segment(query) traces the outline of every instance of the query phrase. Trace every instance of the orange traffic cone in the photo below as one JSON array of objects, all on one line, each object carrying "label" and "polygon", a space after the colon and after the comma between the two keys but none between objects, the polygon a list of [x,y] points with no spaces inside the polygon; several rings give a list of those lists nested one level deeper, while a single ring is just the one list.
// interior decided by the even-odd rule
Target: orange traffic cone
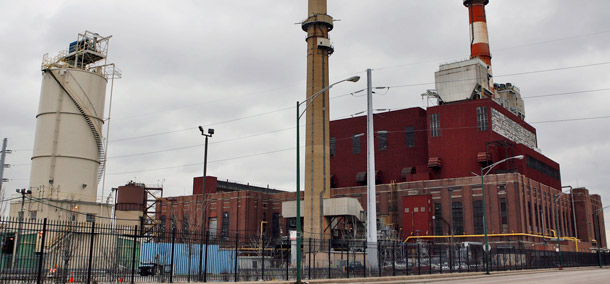
[{"label": "orange traffic cone", "polygon": [[69,280],[69,283],[73,283],[74,281],[74,272],[72,272],[72,274]]}]

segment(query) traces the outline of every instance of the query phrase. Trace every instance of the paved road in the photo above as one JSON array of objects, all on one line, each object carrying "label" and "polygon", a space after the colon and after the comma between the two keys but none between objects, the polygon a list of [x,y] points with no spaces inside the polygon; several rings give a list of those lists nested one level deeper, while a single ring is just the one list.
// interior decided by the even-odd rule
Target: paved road
[{"label": "paved road", "polygon": [[[558,270],[534,270],[502,272],[492,272],[492,275],[485,275],[481,273],[469,273],[469,275],[462,274],[440,275],[401,277],[384,277],[381,279],[372,278],[342,279],[327,280],[322,279],[318,280],[303,280],[312,284],[346,284],[350,283],[383,284],[408,284],[415,283],[458,284],[480,284],[487,283],[494,284],[513,283],[558,284],[569,284],[576,283],[599,284],[605,284],[610,283],[610,269],[587,268],[576,269],[572,268],[560,271]],[[252,284],[266,283],[279,284],[292,284],[292,281],[260,281],[256,282],[246,282],[230,283],[233,284],[245,283]],[[197,282],[190,282],[193,284]]]},{"label": "paved road", "polygon": [[559,284],[564,283],[568,284],[577,283],[589,283],[593,284],[600,283],[610,283],[610,269],[604,269],[590,270],[572,270],[516,273],[502,274],[493,274],[489,276],[482,275],[461,277],[453,277],[430,279],[399,280],[365,282],[371,284],[386,284],[419,283],[440,283],[475,284],[492,283],[496,284],[501,283],[514,283]]}]

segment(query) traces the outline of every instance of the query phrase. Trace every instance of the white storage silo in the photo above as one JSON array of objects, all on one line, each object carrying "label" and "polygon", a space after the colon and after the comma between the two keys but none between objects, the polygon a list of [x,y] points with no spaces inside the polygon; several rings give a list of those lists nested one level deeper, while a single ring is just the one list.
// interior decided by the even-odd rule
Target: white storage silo
[{"label": "white storage silo", "polygon": [[[109,74],[114,74],[114,64],[106,65],[107,48],[109,37],[103,37],[94,33],[86,32],[79,35],[77,41],[70,43],[67,50],[52,58],[44,57],[42,67],[43,77],[37,121],[30,179],[30,187],[33,197],[44,201],[30,204],[26,210],[39,212],[37,217],[53,217],[54,213],[80,220],[77,215],[94,215],[103,214],[96,203],[98,181],[103,170],[104,156],[104,148],[102,134],[106,88]],[[64,210],[52,210],[59,207],[74,211],[78,210],[81,214],[65,214]],[[55,204],[46,208],[45,204]]]}]

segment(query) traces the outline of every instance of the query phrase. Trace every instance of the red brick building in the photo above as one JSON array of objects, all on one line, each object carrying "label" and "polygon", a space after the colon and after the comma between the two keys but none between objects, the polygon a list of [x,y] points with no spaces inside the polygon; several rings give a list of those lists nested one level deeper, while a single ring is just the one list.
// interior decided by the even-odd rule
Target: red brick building
[{"label": "red brick building", "polygon": [[[489,234],[515,234],[511,236],[497,236],[501,241],[548,242],[557,233],[562,237],[576,237],[588,243],[601,237],[602,245],[606,246],[602,214],[592,214],[602,206],[599,195],[590,195],[586,189],[574,189],[574,211],[572,205],[572,194],[561,194],[560,166],[537,149],[536,129],[524,121],[521,115],[515,114],[501,105],[496,100],[488,98],[453,102],[424,109],[416,108],[374,114],[376,174],[379,226],[396,230],[404,238],[411,236],[445,235],[479,235],[483,233],[483,211],[481,181],[481,168],[510,157],[523,155],[525,159],[511,159],[494,167],[485,177],[487,228]],[[334,188],[334,196],[357,196],[365,209],[366,159],[366,143],[361,137],[366,130],[366,116],[331,121],[331,183]],[[557,221],[556,219],[554,199],[557,199]],[[538,235],[547,237],[525,236]]]},{"label": "red brick building", "polygon": [[[531,244],[546,249],[542,244],[549,244],[557,233],[563,238],[562,245],[565,249],[576,250],[575,238],[580,239],[579,250],[592,246],[592,241],[601,238],[603,247],[607,248],[603,215],[594,213],[602,207],[600,195],[590,195],[586,188],[573,189],[573,194],[561,194],[560,168],[558,164],[542,154],[537,148],[536,130],[522,119],[490,98],[449,103],[425,109],[413,108],[382,113],[374,115],[376,138],[376,168],[378,229],[405,238],[416,236],[424,239],[428,236],[453,236],[459,240],[481,241],[483,212],[481,178],[481,168],[509,157],[524,155],[524,160],[512,159],[493,168],[485,177],[487,227],[492,243]],[[250,236],[260,236],[261,232],[268,237],[284,236],[293,228],[295,220],[281,217],[282,202],[293,200],[296,194],[242,184],[218,181],[213,177],[207,177],[206,229],[213,236],[220,237],[237,232]],[[331,197],[352,197],[358,199],[362,207],[366,209],[366,142],[359,138],[366,128],[365,116],[331,121]],[[157,219],[164,228],[175,227],[200,231],[202,178],[195,178],[192,196],[171,197],[160,199],[157,208]],[[555,215],[555,197],[558,211]]]}]

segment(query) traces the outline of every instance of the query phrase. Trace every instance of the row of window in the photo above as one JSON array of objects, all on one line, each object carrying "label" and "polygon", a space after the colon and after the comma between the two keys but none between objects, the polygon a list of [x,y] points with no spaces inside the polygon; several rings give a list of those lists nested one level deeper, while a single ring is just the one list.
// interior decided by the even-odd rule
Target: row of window
[{"label": "row of window", "polygon": [[[534,203],[532,208],[532,202],[528,200],[528,206],[527,210],[529,211],[528,218],[529,227],[529,231],[533,231],[538,233],[549,234],[549,228],[555,228],[559,225],[563,235],[567,233],[566,231],[573,232],[573,223],[569,221],[569,215],[566,210],[562,210],[557,213],[558,220],[553,219],[556,218],[552,213],[550,207],[541,205]],[[556,224],[557,221],[559,224]]]},{"label": "row of window", "polygon": [[552,178],[557,179],[559,179],[559,171],[553,168],[545,163],[534,158],[528,155],[526,157],[526,163],[528,167],[533,169]]},{"label": "row of window", "polygon": [[[86,222],[91,222],[89,223],[95,222],[95,217],[96,215],[91,213],[87,213],[86,216]],[[37,211],[32,210],[29,213],[31,221],[37,219]],[[19,211],[18,214],[18,218],[21,220],[23,217],[23,211]],[[76,216],[74,213],[72,216],[72,221],[76,221]]]},{"label": "row of window", "polygon": [[[444,229],[444,225],[452,224],[453,234],[458,235],[464,234],[463,202],[454,201],[451,205],[451,218],[450,222],[443,219],[442,208],[441,203],[434,203],[434,214],[436,221],[433,228],[435,235],[443,235],[447,232],[451,233],[451,228]],[[483,209],[483,200],[476,200],[472,202],[473,210],[473,220],[474,234],[484,234]],[[500,216],[502,228],[502,232],[508,232],[508,221],[507,204],[505,198],[500,198]]]},{"label": "row of window", "polygon": [[[388,149],[388,131],[383,130],[376,133],[377,141],[377,151],[384,151]],[[406,148],[415,147],[414,126],[407,126],[405,129]],[[352,154],[361,154],[361,138],[365,134],[357,134],[352,136]],[[330,156],[336,156],[336,138],[331,136],[330,141]]]},{"label": "row of window", "polygon": [[[477,127],[479,131],[485,131],[489,129],[489,120],[488,115],[487,106],[481,106],[476,108],[477,122]],[[439,116],[438,112],[430,115],[430,137],[437,137],[441,136],[441,130]]]},{"label": "row of window", "polygon": [[[476,108],[477,114],[477,124],[479,132],[488,130],[489,120],[486,106],[481,106]],[[437,137],[441,136],[440,122],[438,113],[430,114],[430,137]],[[378,151],[384,151],[388,149],[387,140],[388,131],[378,131],[377,134],[378,142],[377,140]],[[405,135],[406,147],[414,147],[415,145],[414,126],[407,126],[405,129]],[[365,134],[357,134],[352,136],[352,150],[353,154],[359,154],[361,151],[361,138]],[[330,137],[330,156],[336,156],[336,137]]]}]

